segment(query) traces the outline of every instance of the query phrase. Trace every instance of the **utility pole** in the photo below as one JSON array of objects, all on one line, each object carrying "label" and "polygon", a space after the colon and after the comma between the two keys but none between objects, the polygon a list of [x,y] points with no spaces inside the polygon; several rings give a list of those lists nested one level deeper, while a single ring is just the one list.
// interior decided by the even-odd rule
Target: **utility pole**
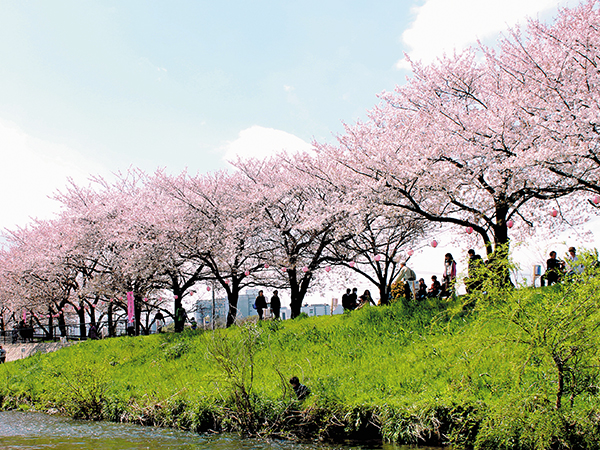
[{"label": "utility pole", "polygon": [[215,326],[215,284],[213,280],[212,285],[212,329],[214,332]]}]

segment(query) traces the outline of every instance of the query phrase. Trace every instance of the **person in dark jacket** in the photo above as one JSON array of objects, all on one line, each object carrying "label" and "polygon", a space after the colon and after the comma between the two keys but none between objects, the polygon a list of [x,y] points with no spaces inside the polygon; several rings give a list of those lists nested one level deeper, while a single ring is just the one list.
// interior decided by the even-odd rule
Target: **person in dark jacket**
[{"label": "person in dark jacket", "polygon": [[259,318],[259,320],[263,320],[263,317],[264,311],[267,307],[267,302],[262,290],[260,290],[256,299],[255,304],[256,308]]},{"label": "person in dark jacket", "polygon": [[275,290],[271,299],[270,305],[275,319],[280,319],[281,301],[278,295],[278,291],[276,290]]},{"label": "person in dark jacket", "polygon": [[306,386],[300,383],[298,377],[294,376],[290,379],[290,384],[291,384],[296,395],[298,399],[298,400],[302,401],[307,397],[310,395],[310,389]]}]

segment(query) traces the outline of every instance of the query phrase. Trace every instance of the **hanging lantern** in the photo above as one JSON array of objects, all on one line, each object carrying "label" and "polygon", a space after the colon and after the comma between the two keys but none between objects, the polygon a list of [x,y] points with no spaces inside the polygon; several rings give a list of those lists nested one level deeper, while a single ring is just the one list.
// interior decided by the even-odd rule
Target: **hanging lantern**
[{"label": "hanging lantern", "polygon": [[379,254],[378,254],[374,256],[374,260],[377,262],[381,260],[382,256]]},{"label": "hanging lantern", "polygon": [[178,299],[179,298],[178,295],[174,295],[174,299]]},{"label": "hanging lantern", "polygon": [[195,293],[195,291],[190,291],[190,296],[193,296]]},{"label": "hanging lantern", "polygon": [[309,271],[308,267],[306,266],[305,265],[302,269],[303,272],[305,273]]},{"label": "hanging lantern", "polygon": [[600,195],[596,195],[593,199],[593,203],[595,204],[599,204],[600,202]]},{"label": "hanging lantern", "polygon": [[283,273],[287,272],[287,268],[286,267],[282,267],[281,270]]},{"label": "hanging lantern", "polygon": [[206,290],[210,292],[211,291],[211,287],[209,286],[207,286]]},{"label": "hanging lantern", "polygon": [[332,270],[331,266],[327,266],[325,269],[326,272],[330,272]]},{"label": "hanging lantern", "polygon": [[555,209],[553,209],[550,213],[551,216],[553,217],[557,217],[558,213],[559,212]]},{"label": "hanging lantern", "polygon": [[144,297],[143,300],[144,302],[148,302],[148,298]]},{"label": "hanging lantern", "polygon": [[349,266],[352,267],[356,266],[355,265],[355,263],[356,262],[353,261],[349,262]]},{"label": "hanging lantern", "polygon": [[508,228],[512,228],[514,226],[514,222],[512,220],[508,220],[506,224]]},{"label": "hanging lantern", "polygon": [[467,229],[465,230],[467,234],[471,234],[473,231],[473,227],[469,226],[465,228]]},{"label": "hanging lantern", "polygon": [[249,276],[250,275],[250,271],[248,270],[245,271],[245,276]]},{"label": "hanging lantern", "polygon": [[435,240],[434,240],[431,242],[431,246],[434,248],[436,248],[438,244],[439,243]]},{"label": "hanging lantern", "polygon": [[267,269],[269,268],[269,264],[265,263],[267,264],[264,264],[264,268]]},{"label": "hanging lantern", "polygon": [[227,280],[224,280],[225,284],[228,285],[229,285],[230,281],[229,283],[229,280],[225,279]]},{"label": "hanging lantern", "polygon": [[412,256],[414,254],[414,250],[413,249],[409,249],[407,252],[408,256]]}]

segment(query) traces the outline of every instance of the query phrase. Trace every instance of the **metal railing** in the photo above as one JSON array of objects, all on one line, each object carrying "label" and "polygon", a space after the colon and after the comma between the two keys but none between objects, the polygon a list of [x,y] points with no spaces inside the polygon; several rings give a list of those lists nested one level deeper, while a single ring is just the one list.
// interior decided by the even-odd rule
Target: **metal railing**
[{"label": "metal railing", "polygon": [[[82,334],[81,325],[78,323],[70,323],[63,326],[57,325],[48,328],[24,326],[0,331],[0,341],[6,344],[13,344],[33,342],[68,340],[83,340],[90,339],[90,327],[91,323],[85,323],[85,333]],[[95,336],[99,339],[127,335],[128,333],[126,320],[119,320],[111,322],[113,323],[110,331],[108,321],[97,322]],[[154,323],[149,327],[140,326],[140,335],[145,335],[157,333],[158,331]],[[171,323],[166,323],[163,328],[169,325]]]}]

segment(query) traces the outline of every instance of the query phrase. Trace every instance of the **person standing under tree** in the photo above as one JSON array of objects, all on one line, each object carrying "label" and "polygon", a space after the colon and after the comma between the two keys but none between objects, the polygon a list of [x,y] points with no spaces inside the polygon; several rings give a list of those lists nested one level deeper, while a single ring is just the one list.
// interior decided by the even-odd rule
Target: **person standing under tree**
[{"label": "person standing under tree", "polygon": [[447,252],[445,256],[444,266],[444,270],[442,286],[442,296],[446,297],[452,295],[453,291],[453,287],[456,276],[456,264],[451,254]]},{"label": "person standing under tree", "polygon": [[6,359],[6,355],[7,353],[5,349],[4,350],[2,346],[0,346],[0,364],[1,364],[5,363]]},{"label": "person standing under tree", "polygon": [[278,295],[278,291],[276,290],[275,290],[271,299],[270,303],[272,312],[275,319],[280,319],[281,301]]},{"label": "person standing under tree", "polygon": [[259,320],[263,320],[263,317],[264,311],[267,307],[267,304],[265,296],[264,298],[263,290],[260,290],[257,297],[255,301],[255,305],[259,318]]}]

